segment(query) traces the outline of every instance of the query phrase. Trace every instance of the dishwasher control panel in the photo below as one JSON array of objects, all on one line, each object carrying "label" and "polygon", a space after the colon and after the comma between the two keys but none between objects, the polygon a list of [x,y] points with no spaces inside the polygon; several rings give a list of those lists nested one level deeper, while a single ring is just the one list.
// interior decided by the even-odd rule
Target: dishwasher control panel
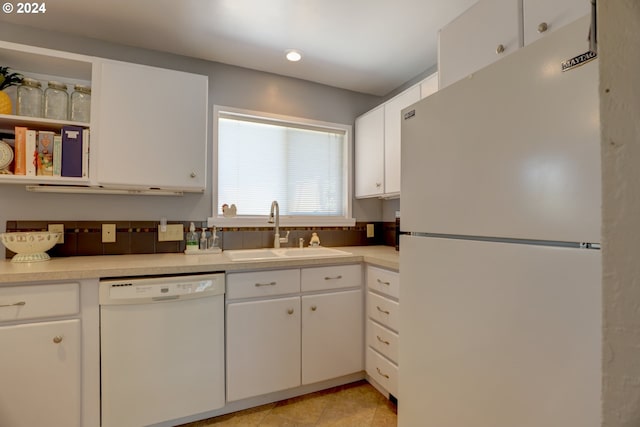
[{"label": "dishwasher control panel", "polygon": [[216,274],[181,276],[168,276],[145,278],[135,278],[100,280],[100,305],[123,304],[136,304],[152,302],[160,302],[168,300],[185,299],[225,294],[225,282],[224,273]]}]

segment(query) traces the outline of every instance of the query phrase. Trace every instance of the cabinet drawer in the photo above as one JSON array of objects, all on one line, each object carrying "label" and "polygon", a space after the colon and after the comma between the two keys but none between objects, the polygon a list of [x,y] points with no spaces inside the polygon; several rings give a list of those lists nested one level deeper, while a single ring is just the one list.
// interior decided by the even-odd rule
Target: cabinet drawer
[{"label": "cabinet drawer", "polygon": [[389,393],[398,398],[398,367],[371,348],[367,348],[366,361],[366,370],[369,376],[372,378],[388,391]]},{"label": "cabinet drawer", "polygon": [[398,362],[398,334],[370,320],[369,319],[367,327],[367,344],[397,364]]},{"label": "cabinet drawer", "polygon": [[67,283],[65,284],[35,285],[0,287],[0,321],[10,321],[23,320],[46,317],[73,315],[79,313],[79,283]]},{"label": "cabinet drawer", "polygon": [[399,273],[374,267],[370,266],[367,269],[367,282],[368,288],[392,297],[399,299],[399,290],[400,282]]},{"label": "cabinet drawer", "polygon": [[300,271],[297,269],[281,270],[240,273],[229,273],[226,277],[226,283],[227,287],[226,292],[227,299],[259,297],[288,294],[300,292]]},{"label": "cabinet drawer", "polygon": [[373,319],[395,331],[399,331],[399,303],[383,297],[372,292],[368,292],[367,299],[367,310],[369,318]]},{"label": "cabinet drawer", "polygon": [[362,282],[362,268],[360,264],[348,265],[309,268],[304,268],[301,273],[302,281],[301,288],[303,292],[350,287],[361,286]]}]

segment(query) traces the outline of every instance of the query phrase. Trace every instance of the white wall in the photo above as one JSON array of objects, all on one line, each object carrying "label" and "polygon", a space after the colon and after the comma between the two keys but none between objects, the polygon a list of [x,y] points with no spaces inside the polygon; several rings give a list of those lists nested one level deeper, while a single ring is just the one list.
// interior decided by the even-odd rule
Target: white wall
[{"label": "white wall", "polygon": [[[381,102],[381,98],[331,87],[297,79],[206,61],[114,44],[91,39],[79,38],[3,23],[0,27],[0,40],[14,42],[101,57],[209,75],[209,88],[210,118],[215,104],[352,125],[356,117]],[[210,193],[211,178],[205,194],[190,194],[179,197],[36,194],[29,193],[20,185],[0,185],[0,231],[5,231],[6,220],[99,220],[103,219],[122,220],[157,220],[162,216],[175,220],[204,220],[211,215],[212,201]],[[380,201],[355,201],[353,214],[356,219],[362,221],[380,221]],[[212,131],[209,135],[209,152],[212,152]],[[213,159],[209,159],[209,172]],[[265,205],[265,215],[269,207]]]},{"label": "white wall", "polygon": [[599,23],[600,90],[602,131],[603,218],[603,415],[603,427],[640,427],[640,3],[636,0],[600,0],[598,4]]}]

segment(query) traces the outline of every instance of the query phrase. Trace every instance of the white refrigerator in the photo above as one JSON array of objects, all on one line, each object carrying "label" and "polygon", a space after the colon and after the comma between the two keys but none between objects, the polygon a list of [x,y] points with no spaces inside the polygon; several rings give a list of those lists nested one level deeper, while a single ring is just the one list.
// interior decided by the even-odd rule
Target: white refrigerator
[{"label": "white refrigerator", "polygon": [[600,249],[601,189],[597,59],[563,73],[560,63],[588,51],[589,18],[584,18],[559,30],[402,111],[402,181],[400,263],[399,427],[599,427],[601,415],[601,256]]}]

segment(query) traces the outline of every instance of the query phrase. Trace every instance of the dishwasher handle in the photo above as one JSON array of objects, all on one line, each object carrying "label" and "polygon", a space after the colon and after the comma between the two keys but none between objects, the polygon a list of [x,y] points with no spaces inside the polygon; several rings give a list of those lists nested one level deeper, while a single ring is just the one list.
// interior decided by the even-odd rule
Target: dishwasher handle
[{"label": "dishwasher handle", "polygon": [[152,300],[155,301],[166,301],[173,300],[177,300],[181,297],[178,295],[172,295],[174,296],[169,296],[153,297]]}]

